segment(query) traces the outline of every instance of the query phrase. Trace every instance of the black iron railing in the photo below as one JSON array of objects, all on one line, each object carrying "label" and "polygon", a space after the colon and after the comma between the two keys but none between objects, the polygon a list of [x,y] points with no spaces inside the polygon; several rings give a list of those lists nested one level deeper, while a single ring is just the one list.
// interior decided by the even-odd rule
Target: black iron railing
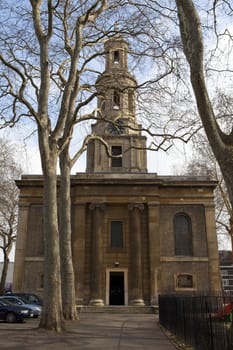
[{"label": "black iron railing", "polygon": [[161,325],[175,335],[177,339],[189,346],[191,346],[196,350],[233,350],[233,325],[232,321],[233,307],[233,296],[225,295],[210,296],[204,295],[185,296],[177,295],[160,295],[159,300],[159,317]]}]

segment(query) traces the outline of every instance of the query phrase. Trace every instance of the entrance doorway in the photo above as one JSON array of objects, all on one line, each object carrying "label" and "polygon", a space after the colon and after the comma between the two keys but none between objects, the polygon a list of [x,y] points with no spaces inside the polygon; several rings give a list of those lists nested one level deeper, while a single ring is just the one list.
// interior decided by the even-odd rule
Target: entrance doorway
[{"label": "entrance doorway", "polygon": [[109,304],[112,305],[125,305],[124,294],[124,272],[116,271],[112,272],[110,272],[110,276],[109,295]]},{"label": "entrance doorway", "polygon": [[[126,268],[122,268],[116,267],[118,268],[107,268],[106,271],[106,282],[105,299],[106,305],[128,305],[128,269]],[[118,299],[113,291],[119,287],[123,291],[120,293],[121,297],[119,295]]]}]

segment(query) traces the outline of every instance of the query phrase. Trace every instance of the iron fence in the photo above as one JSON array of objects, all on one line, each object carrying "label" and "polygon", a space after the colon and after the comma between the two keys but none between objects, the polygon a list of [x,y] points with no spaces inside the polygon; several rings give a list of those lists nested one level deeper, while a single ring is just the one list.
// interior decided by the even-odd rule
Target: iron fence
[{"label": "iron fence", "polygon": [[185,344],[192,347],[196,350],[233,350],[233,325],[232,321],[233,301],[233,296],[227,295],[222,296],[218,295],[213,296],[201,295],[186,296],[168,295],[159,295],[159,317],[161,325],[167,329]]}]

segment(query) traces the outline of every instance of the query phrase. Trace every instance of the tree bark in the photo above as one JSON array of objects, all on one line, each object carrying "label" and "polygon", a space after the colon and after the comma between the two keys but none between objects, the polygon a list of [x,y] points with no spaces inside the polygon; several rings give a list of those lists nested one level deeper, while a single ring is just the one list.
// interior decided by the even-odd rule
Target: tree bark
[{"label": "tree bark", "polygon": [[50,160],[49,165],[44,172],[44,209],[43,213],[44,245],[44,257],[45,261],[44,276],[44,302],[39,327],[59,332],[64,329],[61,296],[60,260],[59,241],[58,221],[57,198],[57,177],[56,173],[57,157],[50,153]]},{"label": "tree bark", "polygon": [[7,275],[9,263],[9,258],[6,252],[5,251],[3,252],[4,256],[3,267],[2,272],[0,284],[0,295],[4,294],[5,292],[5,288]]},{"label": "tree bark", "polygon": [[45,29],[46,25],[43,24],[45,18],[42,19],[42,1],[30,0],[32,8],[34,28],[38,41],[40,49],[40,84],[38,96],[38,110],[36,114],[36,118],[38,129],[38,138],[42,168],[44,177],[43,219],[44,241],[44,294],[43,307],[39,327],[59,332],[63,330],[64,326],[62,309],[61,290],[60,259],[58,220],[57,191],[57,177],[58,147],[58,140],[62,131],[60,127],[56,132],[52,132],[49,114],[50,73],[48,47],[52,35],[53,21],[53,9],[52,0],[47,0],[47,32]]},{"label": "tree bark", "polygon": [[75,290],[75,282],[73,264],[71,244],[71,208],[70,185],[70,177],[71,165],[69,160],[69,156],[68,145],[63,151],[60,156],[60,169],[61,173],[60,178],[59,201],[59,223],[60,245],[61,269],[62,297],[63,313],[65,320],[74,320],[78,319],[77,311],[76,307]]},{"label": "tree bark", "polygon": [[203,40],[200,20],[192,0],[176,0],[178,12],[181,36],[183,44],[183,49],[190,67],[191,81],[200,117],[206,133],[209,142],[223,175],[228,192],[232,209],[233,207],[233,137],[233,132],[226,134],[221,130],[217,122],[209,96],[205,81],[203,63]]}]

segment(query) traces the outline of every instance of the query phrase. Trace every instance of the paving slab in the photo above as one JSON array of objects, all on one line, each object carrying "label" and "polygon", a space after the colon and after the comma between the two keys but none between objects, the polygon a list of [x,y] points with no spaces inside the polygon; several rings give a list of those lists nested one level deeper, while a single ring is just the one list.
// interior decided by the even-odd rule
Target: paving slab
[{"label": "paving slab", "polygon": [[158,323],[158,316],[153,314],[116,314],[80,313],[78,321],[66,322],[67,331],[60,334],[37,329],[39,320],[28,320],[22,324],[9,324],[2,322],[0,324],[0,350],[6,350],[80,350],[129,350],[133,349],[138,350],[175,350],[176,347],[161,329]]}]

